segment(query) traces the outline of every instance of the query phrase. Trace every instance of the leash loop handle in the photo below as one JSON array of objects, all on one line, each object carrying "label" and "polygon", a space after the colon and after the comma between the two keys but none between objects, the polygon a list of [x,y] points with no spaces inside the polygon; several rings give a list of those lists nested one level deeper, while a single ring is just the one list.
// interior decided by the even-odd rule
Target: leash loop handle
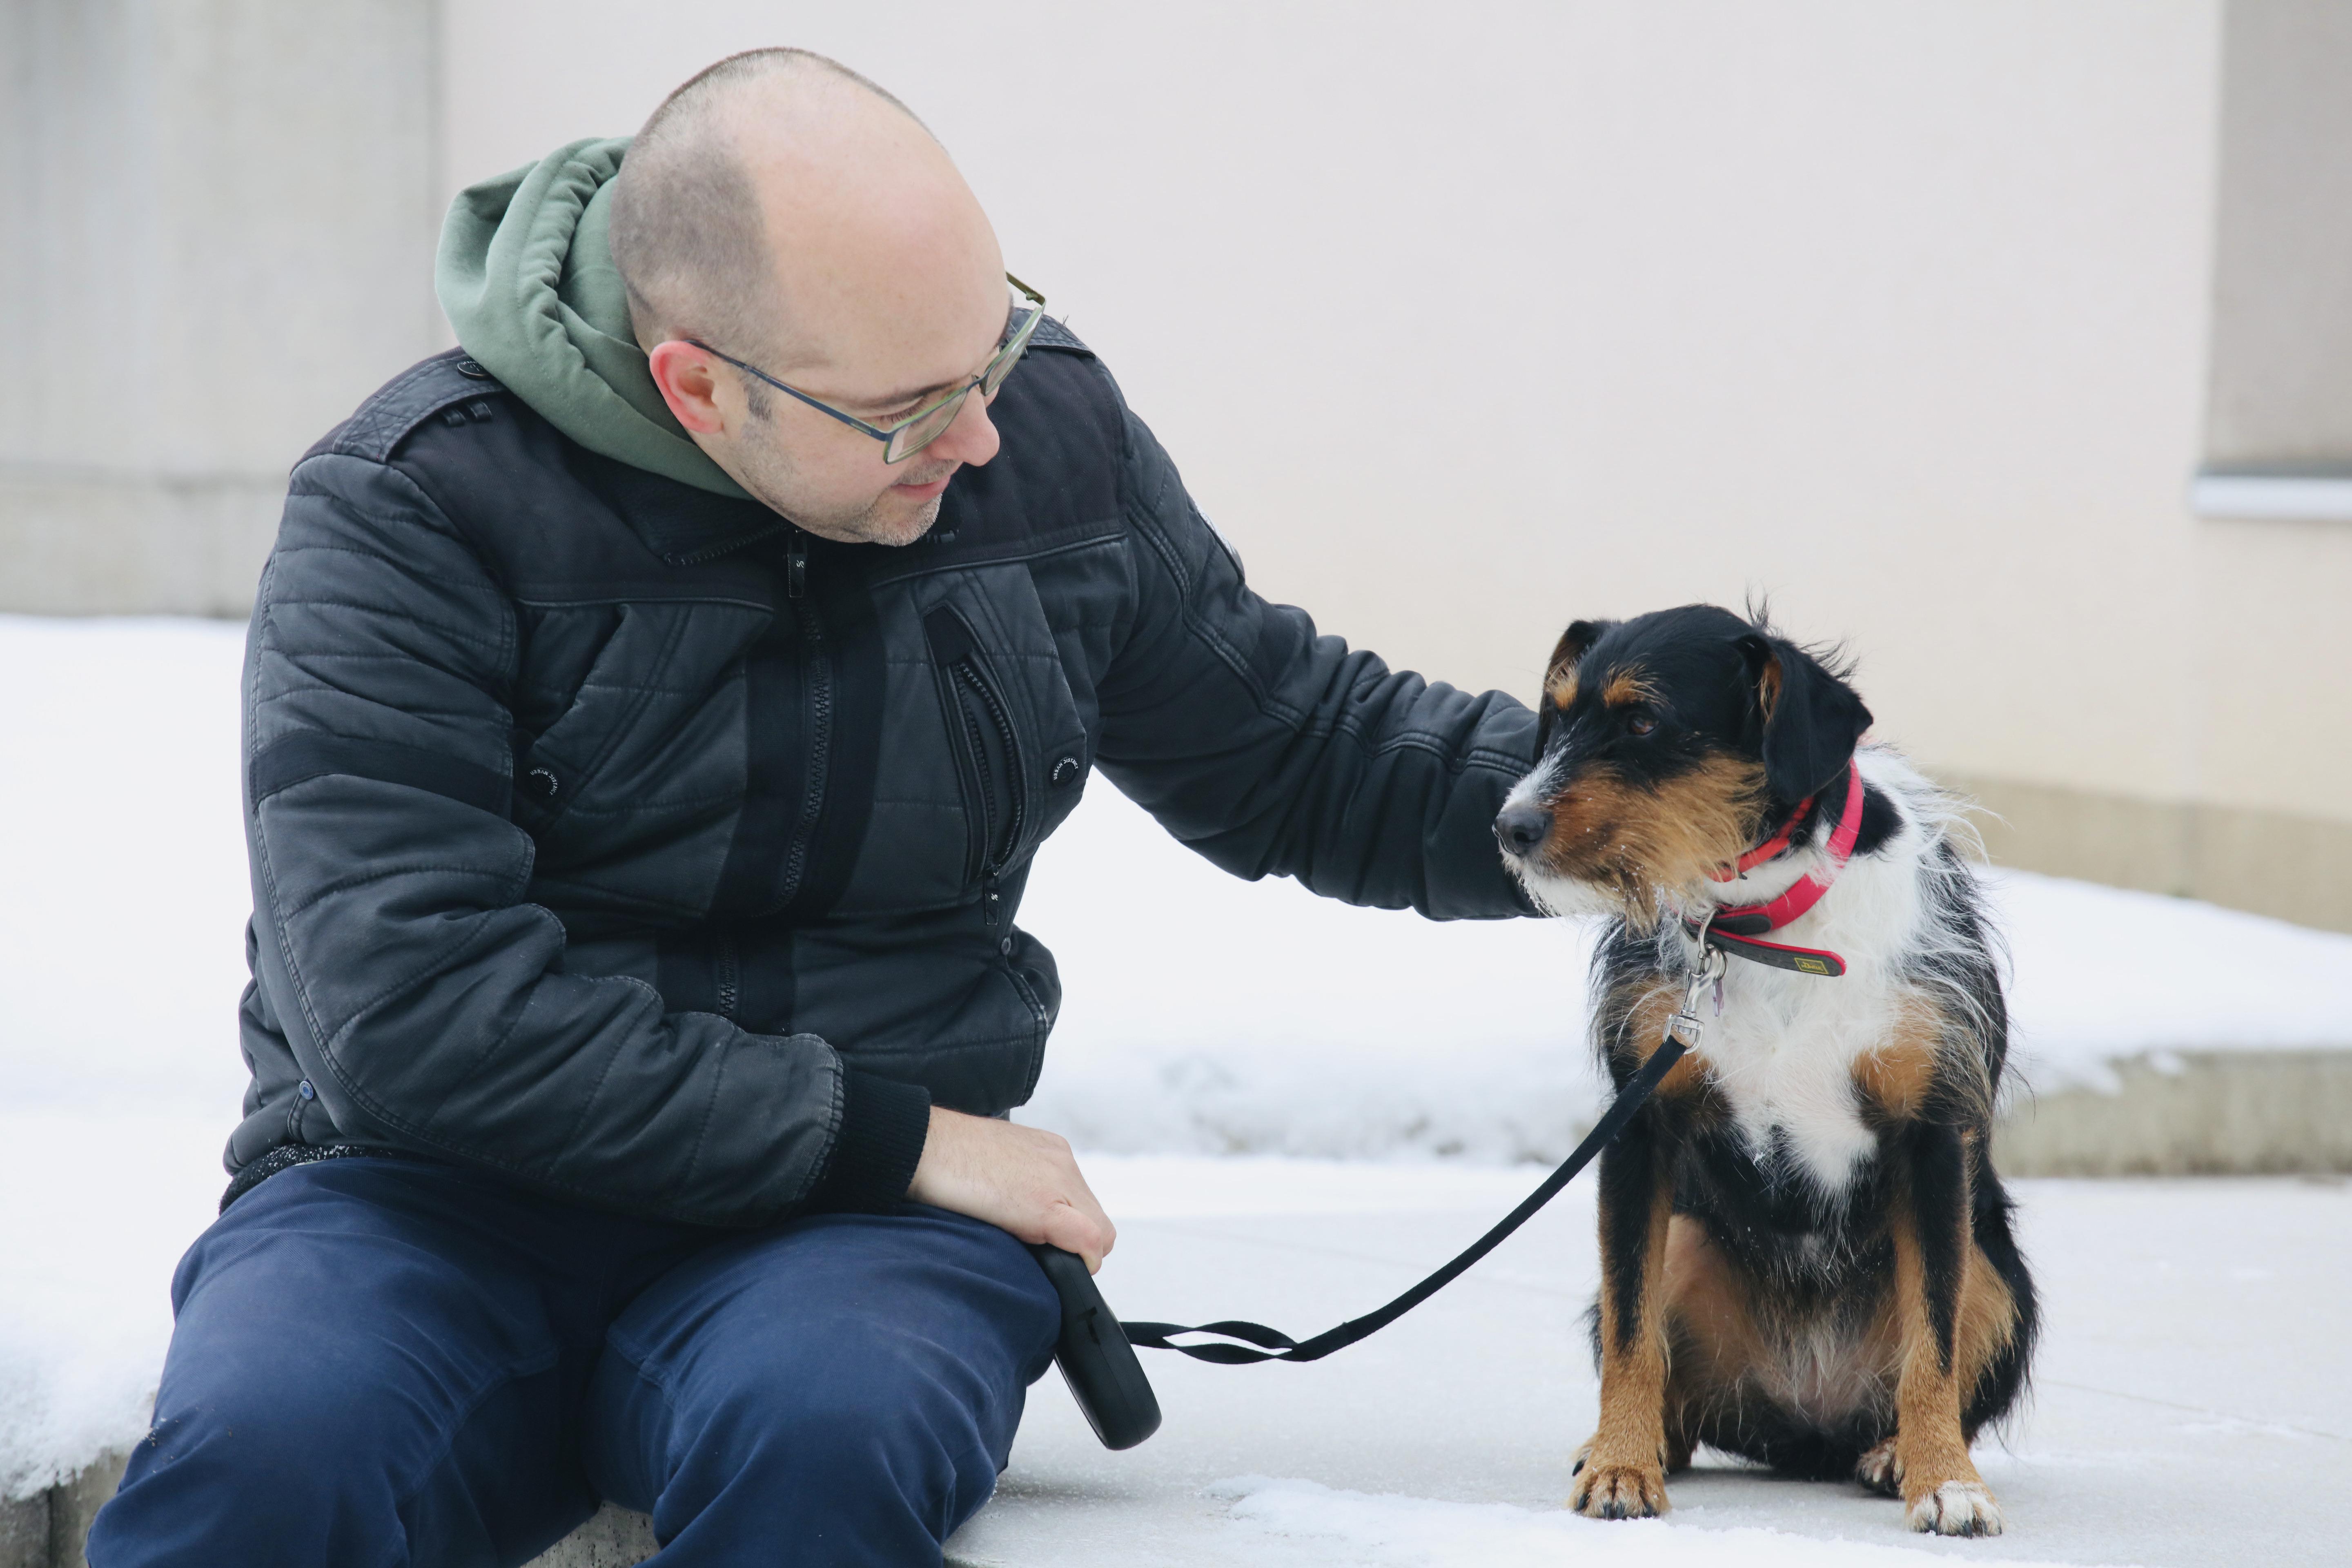
[{"label": "leash loop handle", "polygon": [[[1219,1364],[1243,1364],[1265,1361],[1312,1362],[1356,1343],[1410,1311],[1474,1266],[1552,1200],[1622,1131],[1687,1050],[1689,1043],[1676,1035],[1680,1016],[1669,1023],[1664,1040],[1623,1087],[1588,1135],[1524,1202],[1463,1252],[1400,1296],[1377,1310],[1300,1342],[1268,1326],[1243,1321],[1224,1321],[1195,1327],[1152,1321],[1125,1321],[1120,1326],[1129,1342],[1137,1347],[1176,1351],[1198,1360]],[[1179,1344],[1176,1336],[1207,1334],[1244,1343]],[[1698,981],[1695,981],[1685,1012],[1696,1013]]]}]

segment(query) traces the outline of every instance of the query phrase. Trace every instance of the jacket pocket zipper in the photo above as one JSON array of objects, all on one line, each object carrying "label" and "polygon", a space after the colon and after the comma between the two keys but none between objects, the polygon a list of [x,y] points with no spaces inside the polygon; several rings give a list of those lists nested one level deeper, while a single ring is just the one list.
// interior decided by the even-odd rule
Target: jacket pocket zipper
[{"label": "jacket pocket zipper", "polygon": [[1005,826],[1000,852],[993,795],[985,764],[986,748],[980,743],[979,719],[966,707],[967,721],[972,726],[977,775],[982,780],[983,837],[982,873],[983,914],[1001,955],[1009,959],[1013,947],[1010,925],[1005,919],[1000,878],[1018,846],[1025,822],[1025,807],[1017,748],[1009,713],[971,659],[966,658],[955,668],[960,682],[972,692],[995,730],[1007,763]]},{"label": "jacket pocket zipper", "polygon": [[[984,913],[992,929],[1001,923],[1002,898],[998,881],[1020,847],[1026,826],[1026,800],[1020,747],[1010,710],[993,682],[961,616],[943,606],[926,616],[926,629],[942,681],[941,693],[952,738],[969,766],[977,826],[966,873],[982,879]],[[991,737],[1003,763],[1001,775],[991,771]],[[1000,934],[1000,949],[1009,951],[1009,935]]]},{"label": "jacket pocket zipper", "polygon": [[740,1003],[740,952],[735,937],[730,932],[719,936],[714,944],[712,953],[712,972],[714,993],[714,1009],[719,1016],[731,1020],[736,1017]]}]

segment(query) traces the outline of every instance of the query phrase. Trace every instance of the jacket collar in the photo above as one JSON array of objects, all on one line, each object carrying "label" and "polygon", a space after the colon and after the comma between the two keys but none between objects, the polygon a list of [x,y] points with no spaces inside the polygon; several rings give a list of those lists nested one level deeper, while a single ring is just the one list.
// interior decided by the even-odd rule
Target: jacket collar
[{"label": "jacket collar", "polygon": [[649,550],[671,564],[686,564],[719,556],[793,526],[788,520],[758,500],[730,499],[575,446],[575,460],[582,477]]}]

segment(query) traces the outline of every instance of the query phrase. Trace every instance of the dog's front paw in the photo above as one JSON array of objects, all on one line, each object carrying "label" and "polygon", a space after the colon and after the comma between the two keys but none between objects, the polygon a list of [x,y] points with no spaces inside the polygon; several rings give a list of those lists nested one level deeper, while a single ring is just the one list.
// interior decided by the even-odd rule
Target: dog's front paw
[{"label": "dog's front paw", "polygon": [[1949,1480],[1909,1500],[1906,1520],[1913,1531],[1952,1536],[1991,1536],[2002,1533],[2003,1519],[1998,1504],[1989,1489],[1979,1480]]},{"label": "dog's front paw", "polygon": [[1570,1507],[1586,1516],[1605,1521],[1657,1517],[1668,1510],[1664,1469],[1658,1465],[1593,1463],[1589,1444],[1578,1455]]},{"label": "dog's front paw", "polygon": [[1864,1488],[1887,1497],[1902,1496],[1903,1468],[1896,1452],[1895,1439],[1891,1436],[1863,1455],[1856,1466],[1855,1479]]}]

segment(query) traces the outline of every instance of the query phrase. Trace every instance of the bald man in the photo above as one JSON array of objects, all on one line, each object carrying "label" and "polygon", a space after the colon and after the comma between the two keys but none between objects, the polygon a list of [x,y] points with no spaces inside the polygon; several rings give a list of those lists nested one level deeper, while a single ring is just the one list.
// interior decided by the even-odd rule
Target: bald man
[{"label": "bald man", "polygon": [[[1526,710],[1395,672],[1256,595],[1105,369],[1020,281],[949,156],[902,104],[840,66],[794,50],[727,59],[680,88],[633,141],[583,142],[459,196],[445,227],[436,285],[461,346],[402,374],[304,457],[257,595],[246,674],[246,808],[255,902],[241,1027],[252,1076],[221,1214],[174,1277],[175,1330],[151,1432],[88,1543],[92,1564],[520,1564],[610,1500],[650,1512],[666,1565],[938,1563],[942,1542],[988,1498],[1057,1330],[1056,1300],[1024,1243],[1051,1242],[1098,1265],[1114,1235],[1063,1140],[1006,1119],[1035,1085],[1061,992],[1051,955],[1013,923],[1031,858],[1098,772],[1203,856],[1240,876],[1291,875],[1321,894],[1446,919],[1526,913],[1487,826],[1535,748]],[[1208,933],[1168,958],[1171,984],[1215,984]],[[1100,866],[1102,919],[1150,891]],[[1236,344],[1234,396],[1259,397]]]}]

